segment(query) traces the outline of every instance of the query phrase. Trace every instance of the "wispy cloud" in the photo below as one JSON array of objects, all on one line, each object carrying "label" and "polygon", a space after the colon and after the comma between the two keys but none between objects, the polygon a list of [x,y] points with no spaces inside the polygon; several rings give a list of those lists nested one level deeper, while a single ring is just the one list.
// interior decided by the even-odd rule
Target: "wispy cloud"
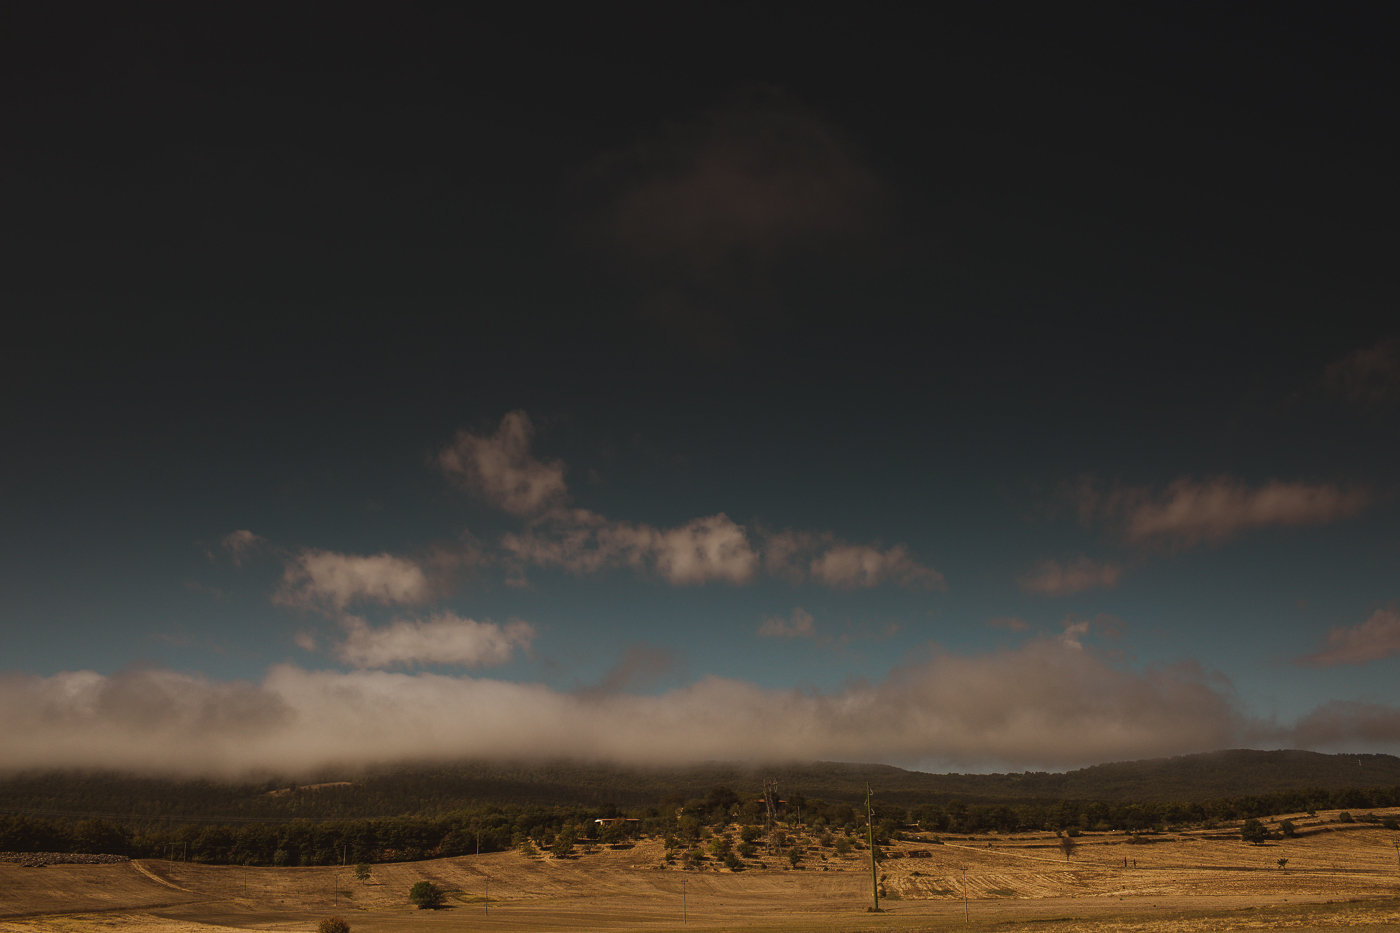
[{"label": "wispy cloud", "polygon": [[577,692],[579,697],[592,698],[616,694],[628,689],[645,689],[657,682],[663,676],[674,673],[679,667],[678,659],[673,652],[646,644],[635,644],[628,648],[618,662],[611,667],[598,682]]},{"label": "wispy cloud", "polygon": [[1122,570],[1117,564],[1110,562],[1099,563],[1081,555],[1068,563],[1047,559],[1039,561],[1032,570],[1016,580],[1018,584],[1024,591],[1050,596],[1065,596],[1093,589],[1111,588],[1117,585]]},{"label": "wispy cloud", "polygon": [[1330,630],[1318,650],[1297,660],[1298,665],[1312,667],[1329,667],[1341,665],[1357,665],[1400,655],[1400,612],[1393,608],[1377,610],[1363,622],[1353,627],[1337,627]]},{"label": "wispy cloud", "polygon": [[517,650],[528,649],[535,635],[534,628],[529,623],[517,620],[506,623],[480,622],[443,611],[424,620],[397,620],[385,626],[372,627],[360,618],[348,617],[341,621],[346,631],[345,637],[334,649],[335,656],[346,663],[363,668],[381,668],[405,665],[479,667],[497,666],[508,662]]},{"label": "wispy cloud", "polygon": [[1393,336],[1382,340],[1371,346],[1359,349],[1332,363],[1324,371],[1323,384],[1328,391],[1352,403],[1367,405],[1376,405],[1400,400],[1400,337]]},{"label": "wispy cloud", "polygon": [[1331,701],[1319,707],[1300,720],[1286,734],[1289,740],[1299,747],[1356,751],[1359,746],[1393,750],[1395,742],[1400,742],[1400,708],[1381,704],[1356,701]]},{"label": "wispy cloud", "polygon": [[255,552],[266,544],[266,540],[260,536],[247,529],[238,529],[224,536],[220,541],[221,547],[229,554],[234,565],[240,566],[245,558]]},{"label": "wispy cloud", "polygon": [[1372,503],[1370,491],[1323,483],[1273,481],[1255,485],[1224,476],[1205,480],[1179,478],[1158,491],[1143,487],[1105,488],[1091,480],[1081,483],[1075,493],[1081,518],[1091,522],[1106,521],[1115,526],[1128,541],[1136,543],[1158,542],[1182,546],[1222,542],[1247,531],[1266,527],[1320,525],[1352,517]]},{"label": "wispy cloud", "polygon": [[638,293],[640,314],[671,332],[688,351],[729,352],[776,310],[774,281],[789,261],[839,249],[848,265],[859,247],[879,233],[886,213],[883,187],[857,148],[827,116],[774,86],[753,86],[690,118],[671,121],[629,145],[606,152],[594,160],[583,178],[596,201],[585,235]]},{"label": "wispy cloud", "polygon": [[841,589],[859,589],[891,584],[913,588],[944,589],[946,582],[942,573],[917,561],[905,545],[900,544],[887,548],[871,545],[854,544],[841,540],[832,534],[785,530],[778,532],[767,532],[762,535],[764,565],[769,573],[798,582],[810,578],[831,587]]},{"label": "wispy cloud", "polygon": [[295,554],[287,561],[280,587],[273,597],[274,603],[338,614],[352,604],[409,605],[420,604],[431,598],[433,588],[423,566],[411,559],[385,553],[374,555],[354,555],[315,549],[306,549]]},{"label": "wispy cloud", "polygon": [[847,239],[870,228],[874,221],[880,186],[838,129],[822,116],[774,87],[756,87],[689,122],[671,123],[665,131],[625,151],[612,153],[597,169],[619,181],[605,213],[605,228],[616,248],[632,258],[662,264],[688,276],[724,274],[731,266],[765,261],[784,251],[835,238]]},{"label": "wispy cloud", "polygon": [[757,629],[757,633],[760,637],[786,639],[815,637],[814,619],[810,613],[800,607],[795,607],[788,617],[778,616],[765,617]]},{"label": "wispy cloud", "polygon": [[458,433],[454,441],[437,455],[437,465],[447,476],[488,502],[516,515],[530,515],[562,502],[568,497],[563,464],[557,461],[545,462],[536,459],[530,450],[534,431],[533,423],[524,411],[507,412],[494,434],[482,435],[463,430]]}]

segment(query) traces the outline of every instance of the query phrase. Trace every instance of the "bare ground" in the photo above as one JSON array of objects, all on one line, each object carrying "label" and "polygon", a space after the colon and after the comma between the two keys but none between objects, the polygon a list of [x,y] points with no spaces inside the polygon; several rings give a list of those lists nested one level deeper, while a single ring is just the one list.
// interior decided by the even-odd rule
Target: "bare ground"
[{"label": "bare ground", "polygon": [[[1368,823],[1337,824],[1335,813],[1292,817],[1303,835],[1255,847],[1240,841],[1237,828],[1162,834],[1137,843],[1120,834],[1085,834],[1067,861],[1052,834],[967,837],[900,843],[879,867],[882,913],[871,913],[872,885],[867,852],[839,858],[830,848],[809,847],[800,870],[789,870],[786,858],[766,857],[767,869],[684,871],[665,864],[660,844],[652,840],[624,850],[600,850],[565,860],[500,853],[423,862],[375,865],[370,883],[359,884],[347,868],[248,868],[141,860],[121,864],[28,866],[0,863],[0,933],[135,931],[142,933],[216,933],[236,930],[311,931],[321,917],[342,914],[357,933],[421,930],[655,931],[674,930],[860,933],[965,928],[1064,933],[1278,929],[1376,931],[1400,927],[1400,834]],[[418,911],[407,902],[406,890],[417,880],[429,880],[450,892],[446,910]]]}]

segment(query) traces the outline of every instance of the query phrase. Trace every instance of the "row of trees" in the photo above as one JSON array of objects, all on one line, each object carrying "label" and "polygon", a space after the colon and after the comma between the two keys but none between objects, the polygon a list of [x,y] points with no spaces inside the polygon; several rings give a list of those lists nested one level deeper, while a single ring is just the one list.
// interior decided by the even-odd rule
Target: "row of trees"
[{"label": "row of trees", "polygon": [[389,819],[185,824],[153,823],[126,823],[97,819],[71,821],[54,817],[0,814],[0,851],[41,852],[93,852],[151,858],[175,858],[201,862],[256,865],[310,865],[411,860],[505,850],[527,839],[552,840],[568,825],[580,841],[619,842],[640,824],[621,823],[607,832],[601,831],[590,812],[574,808],[488,808],[431,818],[403,817]]},{"label": "row of trees", "polygon": [[[734,823],[746,827],[743,842],[752,844],[749,834],[769,830],[767,809],[759,795],[741,796],[727,787],[716,787],[703,797],[669,800],[625,814],[614,807],[485,806],[438,815],[351,820],[174,823],[158,820],[116,821],[0,813],[0,851],[96,852],[141,857],[174,857],[204,862],[261,865],[306,865],[413,860],[528,847],[566,856],[576,845],[619,843],[636,834],[674,838],[678,847],[696,846],[712,829]],[[1341,791],[1320,790],[1237,797],[1198,803],[1112,803],[1070,800],[1039,803],[928,803],[908,808],[876,801],[873,813],[877,840],[884,841],[909,830],[961,834],[1037,831],[1140,831],[1236,821],[1282,813],[1341,808],[1358,809],[1400,806],[1400,787]],[[865,817],[848,803],[824,801],[793,793],[777,813],[780,825],[844,834],[865,828]],[[625,816],[630,818],[600,825],[596,820]]]}]

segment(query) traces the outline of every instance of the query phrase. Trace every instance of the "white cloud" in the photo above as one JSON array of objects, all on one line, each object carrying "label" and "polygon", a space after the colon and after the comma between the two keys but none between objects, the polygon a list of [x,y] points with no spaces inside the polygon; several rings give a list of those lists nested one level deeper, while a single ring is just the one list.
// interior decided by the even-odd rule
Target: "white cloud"
[{"label": "white cloud", "polygon": [[220,544],[230,555],[235,566],[240,566],[244,558],[266,543],[265,539],[249,530],[245,529],[238,529],[226,535],[221,539]]},{"label": "white cloud", "polygon": [[788,617],[774,616],[766,617],[758,628],[757,633],[760,637],[771,638],[811,638],[815,636],[814,620],[812,615],[800,607],[795,607]]},{"label": "white cloud", "polygon": [[527,650],[534,636],[534,628],[528,623],[516,620],[503,625],[463,618],[449,612],[432,615],[426,620],[397,620],[386,626],[371,627],[361,619],[350,617],[343,620],[347,636],[334,650],[336,658],[361,668],[391,667],[397,665],[447,665],[467,667],[497,666],[509,662],[516,650]]},{"label": "white cloud", "polygon": [[524,410],[506,413],[494,435],[484,436],[461,430],[454,441],[437,455],[437,463],[446,475],[487,501],[515,515],[531,515],[562,502],[568,497],[563,465],[560,461],[542,462],[533,456],[530,449],[535,427]]},{"label": "white cloud", "polygon": [[1104,491],[1090,481],[1079,485],[1077,495],[1081,517],[1089,521],[1104,519],[1116,523],[1128,541],[1143,543],[1158,541],[1184,546],[1224,541],[1248,530],[1274,526],[1295,526],[1325,524],[1352,517],[1371,503],[1371,494],[1364,489],[1339,487],[1335,484],[1273,481],[1254,486],[1227,476],[1201,481],[1188,478],[1178,478],[1158,493],[1143,487],[1124,487]]},{"label": "white cloud", "polygon": [[1065,596],[1091,589],[1110,588],[1116,585],[1121,574],[1121,567],[1111,562],[1098,563],[1083,555],[1066,564],[1050,559],[1040,560],[1029,573],[1018,578],[1017,585],[1028,592],[1051,596]]},{"label": "white cloud", "polygon": [[940,589],[945,585],[943,575],[932,568],[921,565],[913,559],[904,545],[897,545],[885,550],[865,545],[836,545],[812,560],[810,566],[811,577],[833,587],[844,589],[867,588],[891,582],[904,586]]},{"label": "white cloud", "polygon": [[1317,651],[1297,660],[1301,666],[1328,667],[1347,664],[1360,664],[1400,655],[1400,612],[1391,608],[1377,610],[1365,621],[1353,627],[1331,629]]},{"label": "white cloud", "polygon": [[410,605],[424,602],[432,596],[432,589],[428,575],[418,563],[410,559],[385,553],[374,555],[354,555],[307,548],[288,560],[279,590],[273,595],[274,602],[284,605],[338,612],[353,604],[366,602],[387,605]]},{"label": "white cloud", "polygon": [[1076,621],[1067,621],[1058,640],[1059,644],[1067,648],[1078,651],[1083,649],[1082,639],[1090,633],[1091,623],[1087,620],[1078,620]]},{"label": "white cloud", "polygon": [[1229,747],[1252,736],[1226,685],[1193,664],[1134,670],[1085,646],[1074,648],[1051,638],[979,656],[959,656],[936,650],[879,681],[828,691],[766,688],[716,676],[656,695],[565,693],[542,686],[462,676],[380,671],[312,671],[286,664],[272,668],[260,684],[222,683],[161,671],[135,671],[109,677],[90,672],[0,678],[0,729],[9,768],[86,765],[186,772],[297,771],[326,765],[432,757],[569,757],[637,763],[681,763],[711,759],[892,761],[912,766],[1059,767]]},{"label": "white cloud", "polygon": [[552,565],[579,575],[619,567],[653,573],[672,583],[682,585],[719,581],[744,584],[753,578],[759,559],[750,545],[746,531],[723,513],[695,519],[672,529],[658,529],[650,525],[613,521],[587,510],[576,509],[551,512],[523,533],[503,535],[502,547],[522,563],[548,567]]},{"label": "white cloud", "polygon": [[658,572],[671,583],[685,584],[721,580],[734,583],[743,583],[752,579],[757,562],[757,556],[750,546],[743,527],[736,524],[721,512],[716,515],[695,519],[682,526],[657,533],[655,547],[655,561]]},{"label": "white cloud", "polygon": [[[621,567],[655,575],[680,586],[720,581],[741,584],[752,581],[762,561],[746,529],[721,511],[669,528],[612,519],[586,509],[568,507],[563,463],[537,461],[530,449],[534,429],[525,411],[509,411],[494,434],[487,437],[464,431],[437,456],[438,465],[449,476],[481,497],[528,521],[523,531],[503,534],[499,544],[508,555],[506,584],[517,587],[529,585],[524,572],[528,566],[556,567],[579,575]],[[810,578],[839,589],[867,588],[889,583],[910,587],[943,588],[943,574],[916,561],[903,544],[888,548],[842,542],[831,533],[787,532],[763,534],[762,564],[771,573],[797,580]],[[293,597],[300,592],[296,587],[283,586]]]}]

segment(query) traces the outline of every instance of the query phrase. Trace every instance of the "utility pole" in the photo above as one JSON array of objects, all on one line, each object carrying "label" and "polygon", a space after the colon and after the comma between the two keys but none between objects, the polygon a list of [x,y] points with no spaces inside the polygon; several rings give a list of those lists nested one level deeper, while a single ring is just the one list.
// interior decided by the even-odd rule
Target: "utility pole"
[{"label": "utility pole", "polygon": [[683,925],[688,924],[688,909],[686,893],[687,878],[683,876],[682,881],[683,907]]},{"label": "utility pole", "polygon": [[967,866],[962,866],[961,868],[963,879],[963,897],[965,912],[965,924],[969,923],[967,891],[967,879],[966,881]]},{"label": "utility pole", "polygon": [[870,851],[872,882],[873,912],[880,912],[879,903],[878,878],[875,842],[873,828],[873,814],[871,802],[872,792],[868,783],[866,801],[868,836]]}]

